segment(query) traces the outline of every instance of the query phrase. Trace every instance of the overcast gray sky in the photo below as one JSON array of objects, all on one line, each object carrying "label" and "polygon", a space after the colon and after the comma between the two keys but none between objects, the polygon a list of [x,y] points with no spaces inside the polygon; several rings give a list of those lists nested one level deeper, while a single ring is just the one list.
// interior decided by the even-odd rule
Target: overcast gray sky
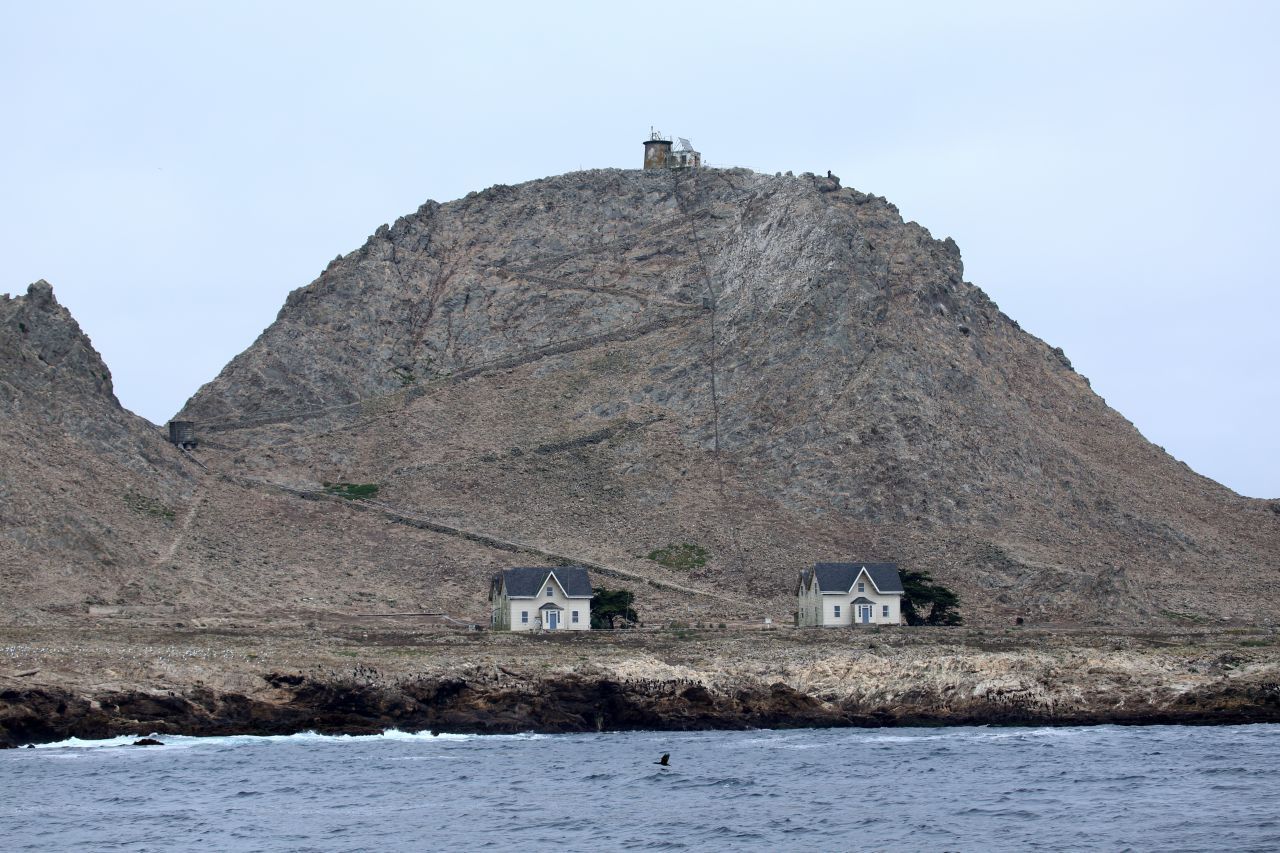
[{"label": "overcast gray sky", "polygon": [[31,281],[46,277],[104,355],[124,405],[160,423],[273,320],[287,292],[312,280],[335,255],[357,248],[376,227],[433,200],[587,167],[637,167],[649,125],[691,138],[710,162],[766,171],[835,171],[848,186],[885,196],[938,237],[954,236],[963,251],[967,276],[1031,332],[1064,349],[1097,391],[1153,440],[1199,471],[1249,496],[1279,497],[1276,235],[1279,222],[1280,4],[1264,2],[725,3],[263,3],[6,3],[0,10],[0,292],[21,293]]}]

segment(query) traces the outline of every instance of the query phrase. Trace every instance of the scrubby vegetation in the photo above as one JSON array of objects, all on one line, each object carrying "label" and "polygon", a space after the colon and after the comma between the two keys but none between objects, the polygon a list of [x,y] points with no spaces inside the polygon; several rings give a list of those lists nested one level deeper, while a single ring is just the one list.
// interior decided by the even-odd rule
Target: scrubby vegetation
[{"label": "scrubby vegetation", "polygon": [[350,500],[360,500],[376,496],[380,488],[378,484],[357,484],[345,482],[341,483],[324,483],[326,493]]},{"label": "scrubby vegetation", "polygon": [[123,500],[128,508],[138,513],[169,521],[173,521],[176,515],[175,511],[157,499],[143,495],[131,490],[125,493]]},{"label": "scrubby vegetation", "polygon": [[1193,623],[1203,623],[1207,621],[1207,618],[1199,614],[1169,610],[1161,610],[1160,614],[1166,618]]},{"label": "scrubby vegetation", "polygon": [[655,550],[646,555],[648,559],[668,568],[687,571],[705,566],[709,555],[705,549],[693,543],[668,544],[665,548]]}]

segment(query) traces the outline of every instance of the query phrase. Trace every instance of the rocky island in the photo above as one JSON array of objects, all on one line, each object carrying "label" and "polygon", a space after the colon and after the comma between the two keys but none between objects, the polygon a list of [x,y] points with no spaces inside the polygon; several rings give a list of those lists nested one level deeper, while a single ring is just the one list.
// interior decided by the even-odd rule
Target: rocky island
[{"label": "rocky island", "polygon": [[[694,168],[686,171],[589,170],[425,204],[332,261],[314,282],[291,293],[275,321],[174,417],[194,425],[197,445],[185,450],[115,400],[108,368],[44,281],[0,306],[0,744],[117,734],[381,730],[386,727],[488,731],[996,722],[1226,722],[1280,720],[1280,502],[1244,498],[1175,461],[1096,395],[1063,352],[1025,332],[964,276],[958,246],[902,219],[891,203],[820,177]],[[796,572],[828,559],[888,559],[928,573],[961,596],[965,628],[794,629]],[[487,579],[500,568],[531,563],[590,565],[596,581],[633,590],[643,629],[516,637],[488,632]],[[679,547],[699,559],[663,559]]]}]

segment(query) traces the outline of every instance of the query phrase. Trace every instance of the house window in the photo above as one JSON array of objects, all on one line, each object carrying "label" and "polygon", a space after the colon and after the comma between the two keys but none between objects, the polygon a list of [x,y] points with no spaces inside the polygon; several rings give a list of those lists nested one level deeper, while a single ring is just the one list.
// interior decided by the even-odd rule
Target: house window
[{"label": "house window", "polygon": [[546,597],[553,597],[553,589],[550,585],[546,589]]},{"label": "house window", "polygon": [[571,619],[572,623],[579,623],[579,611],[575,610],[572,612]]},{"label": "house window", "polygon": [[887,604],[882,606],[882,617],[889,617],[890,613],[890,608]]},{"label": "house window", "polygon": [[858,588],[858,592],[865,592],[865,583],[863,582],[859,582],[857,586]]},{"label": "house window", "polygon": [[833,615],[836,619],[840,618],[841,614],[841,609],[840,605],[835,605],[833,608]]},{"label": "house window", "polygon": [[529,611],[521,611],[521,622],[525,624],[529,622]]}]

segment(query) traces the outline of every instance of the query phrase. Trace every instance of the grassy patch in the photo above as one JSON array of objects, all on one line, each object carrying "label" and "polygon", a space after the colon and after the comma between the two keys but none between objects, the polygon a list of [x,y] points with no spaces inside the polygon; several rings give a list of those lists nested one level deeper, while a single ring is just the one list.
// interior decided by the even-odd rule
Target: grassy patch
[{"label": "grassy patch", "polygon": [[376,496],[380,488],[378,484],[329,483],[324,483],[326,493],[350,500],[360,500]]},{"label": "grassy patch", "polygon": [[588,363],[589,370],[600,373],[615,373],[626,369],[630,363],[630,359],[627,354],[619,351],[610,351]]},{"label": "grassy patch", "polygon": [[132,510],[141,514],[169,521],[175,520],[176,512],[157,499],[146,496],[131,490],[125,493],[123,500],[126,506]]},{"label": "grassy patch", "polygon": [[709,555],[705,549],[695,544],[689,543],[670,544],[664,548],[655,550],[646,555],[648,559],[668,568],[687,571],[705,566]]},{"label": "grassy patch", "polygon": [[1272,638],[1263,638],[1259,639],[1241,639],[1237,644],[1244,647],[1264,647],[1273,645],[1276,641]]},{"label": "grassy patch", "polygon": [[1191,613],[1167,610],[1163,610],[1159,613],[1165,617],[1171,619],[1194,623],[1202,623],[1207,621],[1206,617]]}]

